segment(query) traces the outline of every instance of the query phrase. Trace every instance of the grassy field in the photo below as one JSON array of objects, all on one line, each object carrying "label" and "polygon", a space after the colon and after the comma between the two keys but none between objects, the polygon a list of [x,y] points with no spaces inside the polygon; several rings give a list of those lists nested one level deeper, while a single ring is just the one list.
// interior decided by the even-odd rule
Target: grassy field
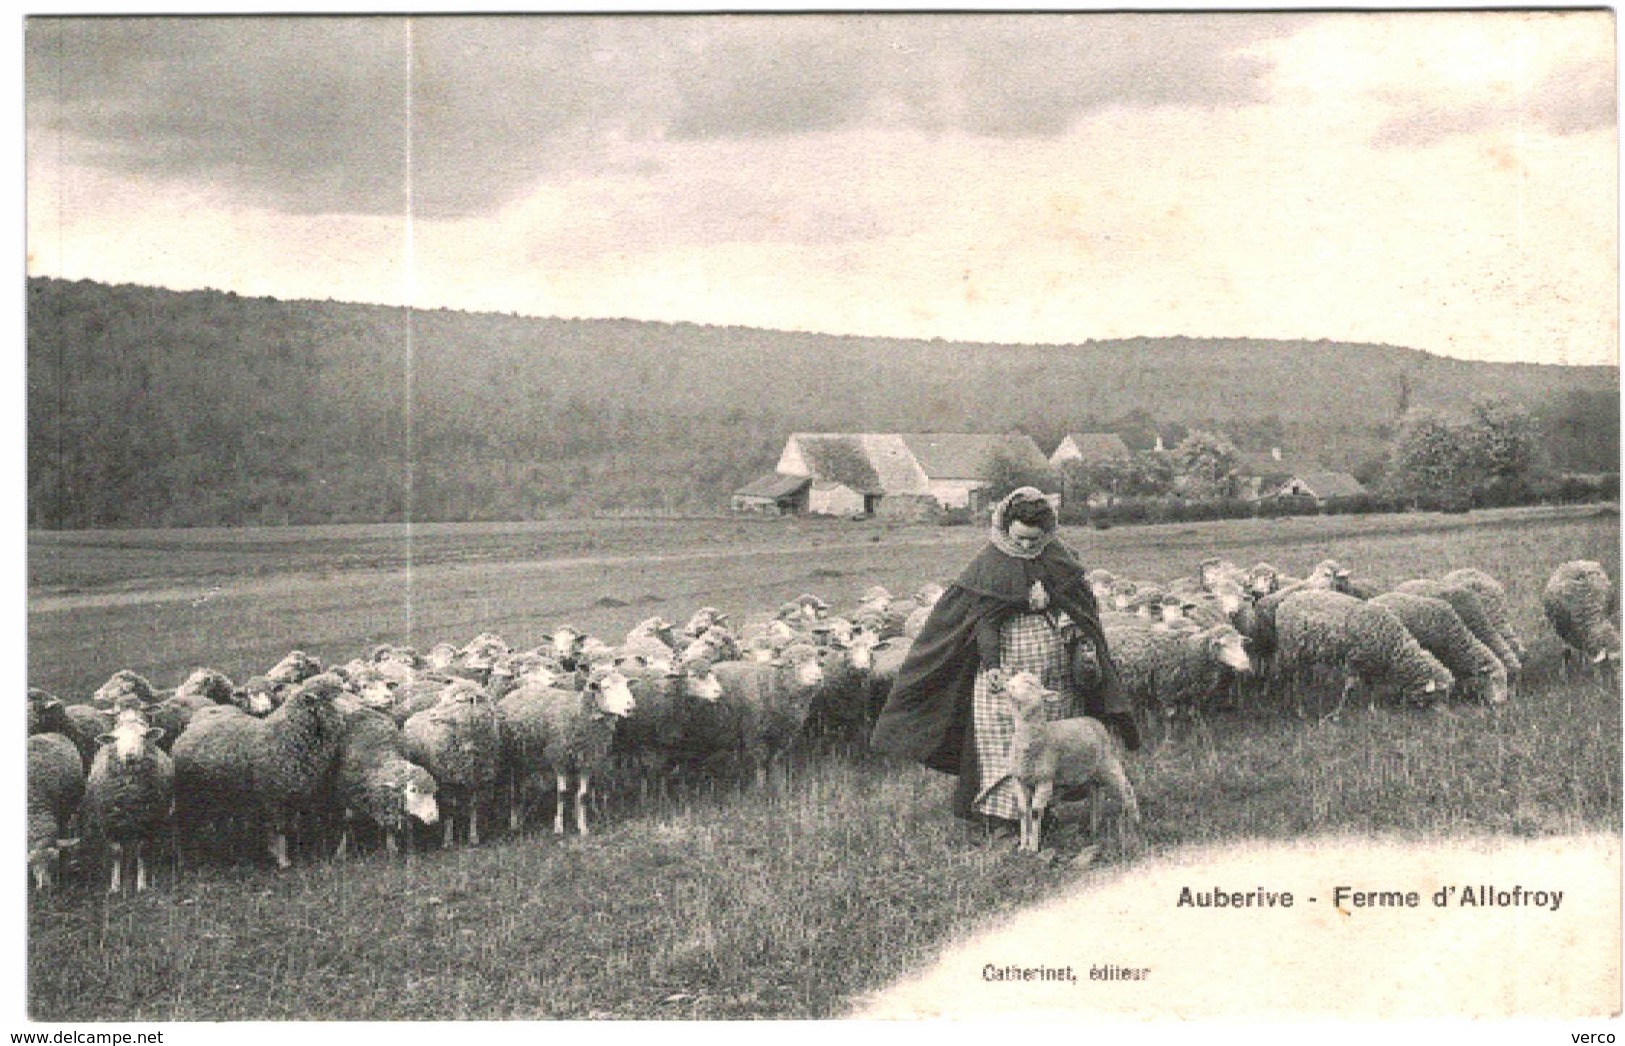
[{"label": "grassy field", "polygon": [[[37,1020],[149,1020],[826,1017],[933,958],[941,948],[1008,910],[1066,889],[1080,873],[965,841],[946,813],[948,778],[860,753],[809,750],[763,794],[722,787],[659,804],[618,797],[597,836],[559,840],[536,828],[477,848],[391,861],[376,853],[346,864],[307,859],[281,876],[261,866],[165,865],[151,893],[109,900],[82,884],[29,903],[29,1011]],[[231,551],[208,534],[142,533],[31,538],[30,683],[73,694],[128,666],[171,686],[188,666],[207,662],[238,676],[266,668],[293,645],[342,660],[379,641],[463,640],[488,627],[523,645],[564,620],[614,635],[650,612],[676,617],[709,602],[748,617],[804,590],[845,602],[874,582],[901,589],[951,575],[982,537],[968,528],[591,523],[556,533],[568,550],[521,528],[491,528],[469,539],[484,551],[461,556],[449,529],[439,559],[396,570],[387,559],[399,534],[355,538],[356,567],[343,567],[344,534],[313,553],[280,533],[243,536],[251,554],[276,560],[263,571],[230,572]],[[1212,553],[1300,572],[1330,554],[1379,583],[1478,565],[1506,583],[1530,657],[1525,690],[1510,708],[1353,712],[1338,724],[1305,723],[1266,706],[1215,717],[1208,733],[1131,758],[1151,853],[1193,843],[1333,833],[1430,837],[1468,833],[1539,835],[1618,829],[1621,807],[1620,695],[1594,681],[1556,678],[1557,645],[1539,612],[1538,593],[1554,564],[1570,558],[1597,559],[1619,577],[1619,517],[1593,509],[1310,519],[1131,528],[1069,534],[1090,564],[1138,577],[1173,577]],[[544,551],[510,558],[525,540]]]}]

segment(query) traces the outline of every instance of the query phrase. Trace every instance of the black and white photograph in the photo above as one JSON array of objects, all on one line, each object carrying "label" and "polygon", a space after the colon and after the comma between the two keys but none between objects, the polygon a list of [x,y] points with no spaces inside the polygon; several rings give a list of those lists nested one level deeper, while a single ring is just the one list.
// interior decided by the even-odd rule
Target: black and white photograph
[{"label": "black and white photograph", "polygon": [[742,1022],[815,1022],[810,1035],[1000,1034],[1034,1024],[1183,1043],[1241,1032],[1250,1041],[1611,1041],[1621,1027],[1622,769],[1617,13],[1609,7],[1401,10],[685,10],[26,13],[15,17],[24,275],[15,451],[28,730],[7,1032],[130,1032],[120,1046],[348,1034],[362,1021],[420,1043],[468,1033],[527,1043],[561,1020],[600,1034],[739,1032]]}]

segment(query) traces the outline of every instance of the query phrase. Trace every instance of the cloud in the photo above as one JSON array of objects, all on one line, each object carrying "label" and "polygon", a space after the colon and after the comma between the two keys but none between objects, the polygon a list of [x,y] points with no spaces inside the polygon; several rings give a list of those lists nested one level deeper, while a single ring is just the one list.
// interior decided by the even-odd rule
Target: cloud
[{"label": "cloud", "polygon": [[207,180],[248,205],[299,213],[401,214],[409,188],[414,213],[432,219],[491,213],[543,180],[602,164],[606,142],[685,142],[770,140],[870,125],[1005,138],[1058,136],[1087,113],[1115,107],[1244,105],[1263,100],[1268,64],[1243,49],[1294,24],[1286,16],[1029,15],[811,15],[486,17],[32,18],[26,25],[26,91],[30,146],[69,161],[150,179]]},{"label": "cloud", "polygon": [[1550,72],[1527,90],[1497,92],[1487,97],[1470,98],[1445,94],[1425,98],[1410,94],[1390,98],[1399,113],[1386,120],[1373,135],[1373,144],[1383,147],[1417,147],[1430,145],[1449,137],[1524,127],[1562,136],[1575,135],[1616,125],[1614,70],[1611,63],[1586,62]]}]

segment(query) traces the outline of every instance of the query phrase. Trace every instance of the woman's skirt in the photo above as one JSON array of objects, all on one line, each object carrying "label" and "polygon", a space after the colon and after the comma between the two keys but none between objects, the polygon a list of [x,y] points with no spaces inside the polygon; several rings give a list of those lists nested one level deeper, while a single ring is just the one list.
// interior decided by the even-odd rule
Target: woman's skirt
[{"label": "woman's skirt", "polygon": [[[985,668],[977,673],[973,694],[973,734],[977,767],[978,791],[973,806],[976,811],[989,816],[1013,820],[1019,817],[1016,783],[1011,774],[1010,749],[1014,733],[1015,716],[1006,696],[989,690]],[[1066,642],[1062,634],[1043,613],[1016,614],[1000,628],[1000,657],[1006,677],[1025,670],[1037,674],[1045,687],[1057,693],[1045,702],[1049,720],[1082,714],[1080,696],[1073,682]]]}]

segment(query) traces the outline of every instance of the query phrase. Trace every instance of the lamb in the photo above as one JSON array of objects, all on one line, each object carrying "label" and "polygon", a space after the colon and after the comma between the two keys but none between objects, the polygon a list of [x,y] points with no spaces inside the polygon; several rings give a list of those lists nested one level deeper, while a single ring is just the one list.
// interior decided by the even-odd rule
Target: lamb
[{"label": "lamb", "polygon": [[[1344,686],[1337,707],[1327,718],[1338,718],[1358,684],[1391,684],[1398,687],[1405,699],[1422,705],[1447,696],[1455,681],[1449,670],[1419,644],[1396,615],[1388,608],[1336,592],[1305,588],[1288,595],[1275,611],[1281,669],[1295,679],[1312,668],[1325,667],[1343,674]],[[1301,694],[1298,711],[1302,716]]]},{"label": "lamb", "polygon": [[1476,568],[1461,568],[1445,574],[1441,580],[1446,584],[1457,585],[1470,589],[1479,596],[1487,617],[1520,662],[1526,658],[1527,650],[1512,624],[1512,615],[1510,603],[1505,587],[1491,575]]},{"label": "lamb", "polygon": [[1543,591],[1542,602],[1546,618],[1563,644],[1563,671],[1565,678],[1569,677],[1572,662],[1579,659],[1607,667],[1618,664],[1621,656],[1621,640],[1617,624],[1618,608],[1616,593],[1612,580],[1599,562],[1577,560],[1563,563],[1554,570]]},{"label": "lamb", "polygon": [[35,890],[48,890],[55,886],[63,833],[78,810],[84,793],[86,778],[84,765],[78,749],[68,737],[57,733],[43,732],[29,735],[27,743],[27,861]]},{"label": "lamb", "polygon": [[[565,810],[571,782],[575,783],[575,823],[578,834],[589,835],[586,808],[593,779],[607,768],[618,722],[632,713],[637,704],[624,675],[614,667],[595,668],[581,691],[531,686],[522,687],[504,698],[497,706],[502,729],[504,763],[516,784],[527,775],[551,771],[556,779],[556,800],[553,831],[557,836],[565,833]],[[518,786],[511,791],[515,798],[515,824],[517,828]]]},{"label": "lamb", "polygon": [[816,648],[802,642],[788,647],[770,662],[742,661],[721,663],[712,667],[724,691],[715,706],[716,715],[707,728],[706,750],[717,755],[728,749],[741,756],[753,770],[757,786],[763,786],[775,760],[797,739],[824,679]]},{"label": "lamb", "polygon": [[345,826],[336,855],[343,856],[348,843],[350,822],[363,816],[383,831],[387,852],[398,853],[397,838],[404,833],[409,850],[411,843],[411,818],[430,826],[438,821],[435,780],[426,769],[408,761],[401,730],[386,713],[363,707],[348,712],[345,716],[337,772],[337,796],[344,810]]},{"label": "lamb", "polygon": [[1019,850],[1035,853],[1041,849],[1042,818],[1056,789],[1097,784],[1110,791],[1122,805],[1122,815],[1135,825],[1141,821],[1137,801],[1109,732],[1098,720],[1084,716],[1050,721],[1046,709],[1046,697],[1053,698],[1055,693],[1045,690],[1035,673],[1019,672],[1006,682],[1004,690],[1015,714],[1010,757],[1021,809]]},{"label": "lamb", "polygon": [[438,784],[445,805],[443,843],[448,848],[455,843],[455,823],[466,821],[468,845],[479,846],[479,813],[482,797],[488,796],[500,779],[503,751],[501,722],[496,705],[485,690],[470,680],[458,680],[443,688],[435,705],[406,718],[403,730],[408,758],[427,769]]},{"label": "lamb", "polygon": [[1167,630],[1137,626],[1106,628],[1107,647],[1118,670],[1120,685],[1138,709],[1159,713],[1169,725],[1181,713],[1193,718],[1199,717],[1202,706],[1224,687],[1231,673],[1248,673],[1252,668],[1242,636],[1233,626],[1221,623],[1205,629]]},{"label": "lamb", "polygon": [[173,748],[177,813],[184,823],[200,822],[213,813],[248,812],[267,833],[268,850],[280,869],[290,867],[287,838],[293,817],[302,810],[315,810],[329,792],[337,764],[344,723],[334,701],[344,692],[331,675],[315,677],[297,687],[281,706],[261,720],[234,706],[221,705],[199,710]]},{"label": "lamb", "polygon": [[1504,704],[1509,698],[1507,672],[1500,659],[1471,632],[1451,605],[1444,600],[1402,592],[1389,592],[1374,597],[1371,602],[1386,608],[1396,615],[1425,650],[1433,654],[1462,684],[1464,690],[1488,704]]},{"label": "lamb", "polygon": [[1471,588],[1425,579],[1413,579],[1395,587],[1397,591],[1443,599],[1452,605],[1472,633],[1501,660],[1506,670],[1509,686],[1515,690],[1521,671],[1521,661],[1491,620],[1482,601]]},{"label": "lamb", "polygon": [[125,709],[119,713],[111,732],[101,738],[102,743],[86,780],[81,819],[85,836],[107,852],[110,862],[109,893],[121,893],[127,847],[133,860],[135,892],[144,892],[148,884],[144,848],[167,824],[174,799],[175,771],[171,757],[156,743],[163,734],[163,728],[151,726],[139,710]]}]

